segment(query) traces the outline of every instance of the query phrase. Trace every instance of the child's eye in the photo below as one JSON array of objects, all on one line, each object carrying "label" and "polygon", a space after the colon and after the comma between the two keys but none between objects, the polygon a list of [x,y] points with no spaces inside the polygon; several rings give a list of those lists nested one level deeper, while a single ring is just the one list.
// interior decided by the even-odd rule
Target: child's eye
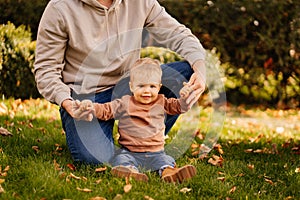
[{"label": "child's eye", "polygon": [[156,85],[152,85],[149,87],[153,88],[156,88]]}]

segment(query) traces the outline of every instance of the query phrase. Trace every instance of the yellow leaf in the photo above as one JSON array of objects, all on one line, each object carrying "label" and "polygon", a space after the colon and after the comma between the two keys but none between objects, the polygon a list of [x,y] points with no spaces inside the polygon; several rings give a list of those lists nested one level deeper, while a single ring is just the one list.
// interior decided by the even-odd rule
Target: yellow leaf
[{"label": "yellow leaf", "polygon": [[132,189],[132,185],[130,184],[128,184],[124,186],[124,192],[127,193]]},{"label": "yellow leaf", "polygon": [[5,179],[0,179],[0,184],[4,183],[5,181]]},{"label": "yellow leaf", "polygon": [[296,167],[295,173],[300,173],[300,167],[298,167],[297,169]]}]

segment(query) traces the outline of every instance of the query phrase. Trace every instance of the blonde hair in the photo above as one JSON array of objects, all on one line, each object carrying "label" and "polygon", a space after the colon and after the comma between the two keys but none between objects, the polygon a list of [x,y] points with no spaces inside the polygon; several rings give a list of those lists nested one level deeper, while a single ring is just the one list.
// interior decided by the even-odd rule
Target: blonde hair
[{"label": "blonde hair", "polygon": [[162,73],[161,66],[160,68],[161,63],[157,60],[150,58],[141,58],[135,62],[130,71],[130,81],[133,81],[135,77],[148,79],[150,77],[157,77],[161,82]]}]

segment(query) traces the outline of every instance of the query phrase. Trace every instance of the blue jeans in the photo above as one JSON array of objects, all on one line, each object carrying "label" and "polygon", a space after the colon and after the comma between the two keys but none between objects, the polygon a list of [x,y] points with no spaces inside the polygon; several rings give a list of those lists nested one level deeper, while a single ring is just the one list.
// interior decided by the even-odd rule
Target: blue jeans
[{"label": "blue jeans", "polygon": [[125,166],[132,166],[140,170],[153,171],[158,171],[163,167],[169,166],[174,167],[175,167],[175,159],[168,155],[163,151],[155,152],[131,152],[126,149],[119,149],[111,162],[112,166],[116,166],[120,165]]},{"label": "blue jeans", "polygon": [[[89,164],[108,164],[110,160],[113,156],[115,151],[115,147],[112,134],[114,123],[113,119],[106,121],[99,120],[94,118],[91,122],[74,120],[63,108],[60,108],[60,112],[63,128],[66,134],[67,145],[75,162],[81,162]],[[193,71],[188,63],[184,61],[185,62],[176,62],[162,65],[163,74],[162,77],[162,82],[163,86],[159,92],[162,93],[167,97],[179,97],[179,91],[182,87],[182,82],[189,80],[193,72]],[[104,103],[109,102],[113,99],[118,98],[126,94],[131,94],[128,83],[129,79],[128,77],[121,80],[115,87],[96,94],[85,95],[72,94],[72,97],[79,100],[88,99],[98,103]],[[165,134],[167,134],[174,124],[178,117],[177,115],[171,116],[167,115],[165,122],[166,127]]]}]

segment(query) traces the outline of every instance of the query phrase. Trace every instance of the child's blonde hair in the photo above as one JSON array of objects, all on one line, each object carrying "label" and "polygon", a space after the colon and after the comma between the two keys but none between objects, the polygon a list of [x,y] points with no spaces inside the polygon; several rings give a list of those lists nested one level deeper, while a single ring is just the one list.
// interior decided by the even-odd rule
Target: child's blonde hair
[{"label": "child's blonde hair", "polygon": [[143,78],[147,79],[150,77],[154,77],[154,76],[158,77],[161,82],[162,72],[160,65],[160,62],[157,60],[149,58],[141,58],[135,62],[130,71],[130,81],[133,81],[136,77],[139,78]]}]

